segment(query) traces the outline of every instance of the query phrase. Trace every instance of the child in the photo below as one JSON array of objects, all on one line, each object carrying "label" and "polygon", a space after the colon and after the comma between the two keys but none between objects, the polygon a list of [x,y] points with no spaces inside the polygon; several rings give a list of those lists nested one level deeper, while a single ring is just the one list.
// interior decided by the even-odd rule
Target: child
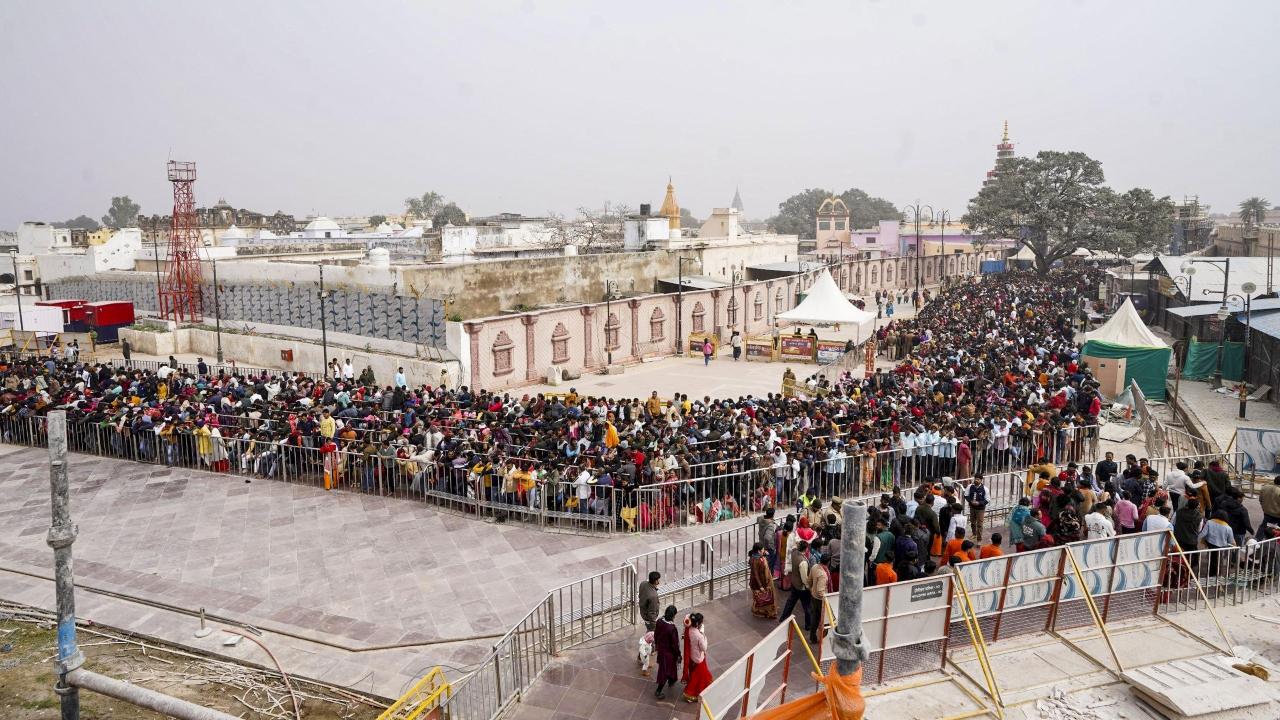
[{"label": "child", "polygon": [[641,668],[641,672],[644,677],[648,677],[650,673],[649,669],[651,657],[654,650],[654,631],[650,631],[641,637],[638,643],[638,652],[637,659]]}]

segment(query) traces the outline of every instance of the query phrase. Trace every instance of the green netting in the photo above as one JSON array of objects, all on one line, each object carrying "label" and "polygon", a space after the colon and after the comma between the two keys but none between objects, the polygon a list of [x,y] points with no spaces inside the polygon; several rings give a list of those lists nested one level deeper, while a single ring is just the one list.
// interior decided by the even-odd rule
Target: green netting
[{"label": "green netting", "polygon": [[[1183,370],[1183,378],[1198,380],[1211,378],[1215,374],[1218,358],[1218,344],[1214,342],[1200,342],[1193,338],[1189,345]],[[1243,375],[1244,344],[1229,341],[1225,343],[1222,361],[1222,375],[1225,380],[1239,381]]]},{"label": "green netting", "polygon": [[1165,400],[1166,381],[1171,354],[1171,349],[1166,347],[1127,346],[1098,340],[1088,340],[1081,351],[1083,355],[1102,358],[1126,358],[1126,386],[1135,379],[1146,397],[1153,400]]}]

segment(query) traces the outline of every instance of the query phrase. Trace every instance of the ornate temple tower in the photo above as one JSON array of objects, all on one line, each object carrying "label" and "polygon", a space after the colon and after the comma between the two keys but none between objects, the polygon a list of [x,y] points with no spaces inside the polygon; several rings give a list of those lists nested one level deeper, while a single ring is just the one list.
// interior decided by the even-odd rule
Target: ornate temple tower
[{"label": "ornate temple tower", "polygon": [[997,146],[996,160],[993,169],[987,172],[986,179],[984,185],[989,184],[999,175],[1002,165],[1014,156],[1014,144],[1010,141],[1008,129],[1008,123],[1006,119],[1003,125],[1003,132],[1001,141]]},{"label": "ornate temple tower", "polygon": [[659,215],[668,219],[670,231],[670,239],[679,239],[681,236],[680,213],[680,209],[674,194],[674,187],[670,177],[663,203],[659,211]]}]

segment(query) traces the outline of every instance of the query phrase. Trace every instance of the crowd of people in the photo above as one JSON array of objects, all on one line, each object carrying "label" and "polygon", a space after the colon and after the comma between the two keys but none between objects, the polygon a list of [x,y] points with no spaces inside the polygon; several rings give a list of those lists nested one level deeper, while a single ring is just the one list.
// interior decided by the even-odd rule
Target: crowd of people
[{"label": "crowd of people", "polygon": [[327,486],[401,495],[439,495],[477,499],[513,511],[532,509],[610,518],[627,529],[651,529],[688,522],[713,522],[816,496],[859,496],[946,475],[965,478],[985,469],[1019,469],[1039,457],[1085,457],[1100,403],[1086,371],[1077,365],[1070,321],[1078,297],[1095,280],[1078,271],[1042,278],[1027,274],[955,285],[908,320],[895,320],[879,330],[878,343],[896,367],[821,381],[823,391],[792,397],[691,398],[687,397],[610,398],[502,393],[436,386],[410,387],[400,371],[389,384],[378,384],[347,362],[332,364],[325,378],[265,371],[252,374],[163,365],[155,370],[65,357],[0,360],[0,432],[9,441],[39,442],[39,418],[55,407],[67,409],[73,450],[271,478],[318,478]]}]

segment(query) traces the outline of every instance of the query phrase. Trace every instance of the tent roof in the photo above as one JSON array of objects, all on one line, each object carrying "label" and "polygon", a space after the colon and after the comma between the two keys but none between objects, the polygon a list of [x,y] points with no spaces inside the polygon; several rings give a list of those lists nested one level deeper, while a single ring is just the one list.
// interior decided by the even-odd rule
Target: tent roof
[{"label": "tent roof", "polygon": [[1166,343],[1153,333],[1140,318],[1130,299],[1126,299],[1114,315],[1098,329],[1086,334],[1085,339],[1112,343],[1118,345],[1134,347],[1169,347]]},{"label": "tent roof", "polygon": [[1035,254],[1028,245],[1022,245],[1017,252],[1011,259],[1018,260],[1035,260]]},{"label": "tent roof", "polygon": [[798,306],[787,312],[781,313],[776,317],[784,320],[813,323],[846,323],[861,324],[875,318],[874,314],[857,308],[845,298],[828,271],[824,270],[813,285],[808,289],[806,297]]}]

